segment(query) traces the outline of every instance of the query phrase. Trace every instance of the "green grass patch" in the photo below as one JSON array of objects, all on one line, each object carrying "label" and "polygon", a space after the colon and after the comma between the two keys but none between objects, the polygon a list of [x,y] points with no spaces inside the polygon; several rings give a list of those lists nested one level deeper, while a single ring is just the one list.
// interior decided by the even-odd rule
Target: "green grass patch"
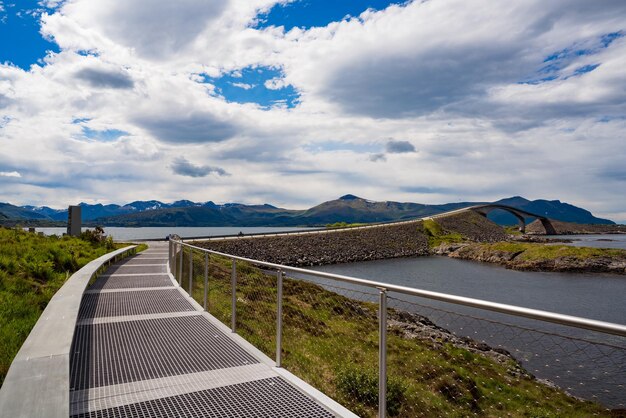
[{"label": "green grass patch", "polygon": [[432,248],[436,247],[444,243],[458,243],[464,241],[463,235],[459,233],[454,233],[444,230],[442,226],[433,219],[426,219],[418,227],[427,236],[429,247]]},{"label": "green grass patch", "polygon": [[53,295],[65,282],[70,275],[92,260],[119,246],[110,240],[97,238],[92,234],[83,235],[84,239],[72,237],[42,236],[17,229],[8,229],[0,227],[0,386],[3,381],[14,357]]},{"label": "green grass patch", "polygon": [[[507,364],[498,363],[490,358],[444,342],[408,338],[398,329],[390,328],[388,335],[388,383],[387,411],[390,416],[407,417],[447,416],[452,417],[476,416],[493,417],[608,416],[607,412],[597,404],[579,400],[517,372],[517,366],[512,360]],[[378,335],[377,304],[356,300],[327,290],[313,283],[285,277],[283,292],[283,367],[345,406],[360,416],[376,417],[378,408]],[[276,356],[276,278],[246,263],[237,263],[237,332],[271,358]],[[230,327],[231,287],[231,261],[211,255],[209,267],[208,312]],[[198,253],[194,257],[192,294],[199,303],[203,303],[204,256]],[[183,262],[183,287],[188,288],[188,252]]]},{"label": "green grass patch", "polygon": [[507,234],[512,235],[519,235],[519,236],[523,235],[521,231],[519,230],[519,226],[515,225],[510,225],[506,226],[503,226],[504,229]]},{"label": "green grass patch", "polygon": [[504,242],[491,244],[482,244],[483,248],[488,251],[499,251],[520,254],[516,257],[521,260],[536,261],[552,260],[565,257],[583,260],[607,257],[626,258],[626,250],[620,249],[611,249],[584,247],[579,247],[556,244],[526,243]]},{"label": "green grass patch", "polygon": [[365,226],[368,224],[366,223],[354,223],[340,222],[336,222],[331,224],[326,224],[326,228],[330,229],[347,228],[351,228],[356,227]]},{"label": "green grass patch", "polygon": [[135,248],[136,253],[142,252],[143,251],[149,248],[150,247],[146,244],[144,243],[139,244],[127,243],[118,243],[116,244],[117,248],[122,248],[126,246],[135,245],[137,245],[136,250]]}]

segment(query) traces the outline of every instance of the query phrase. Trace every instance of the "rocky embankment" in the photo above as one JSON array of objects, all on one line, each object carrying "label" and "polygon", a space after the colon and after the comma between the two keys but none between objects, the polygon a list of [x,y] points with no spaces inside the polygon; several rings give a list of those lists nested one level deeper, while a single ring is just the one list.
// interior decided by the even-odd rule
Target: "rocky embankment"
[{"label": "rocky embankment", "polygon": [[195,243],[200,246],[221,252],[275,263],[293,266],[308,266],[394,258],[425,255],[429,255],[428,238],[417,229],[418,222],[405,224],[371,228],[356,228],[336,230],[317,234],[290,235],[267,237],[243,237],[235,239],[208,241]]},{"label": "rocky embankment", "polygon": [[[626,234],[626,225],[613,224],[609,225],[605,224],[580,224],[551,220],[550,222],[554,228],[556,233],[561,235],[582,234]],[[544,235],[546,232],[540,221],[536,220],[526,226],[526,233],[531,234]]]},{"label": "rocky embankment", "polygon": [[508,243],[491,244],[477,243],[460,243],[458,244],[443,244],[434,249],[435,254],[448,256],[454,258],[499,264],[511,269],[537,271],[572,272],[597,272],[621,274],[626,274],[626,250],[612,250],[577,248],[559,245]]},{"label": "rocky embankment", "polygon": [[548,238],[540,237],[528,238],[518,237],[514,239],[508,236],[503,228],[493,223],[483,216],[471,211],[467,211],[453,215],[396,225],[387,225],[378,227],[337,229],[322,233],[305,233],[301,235],[288,235],[264,237],[244,237],[200,242],[196,245],[224,253],[281,264],[295,266],[309,266],[419,256],[433,254],[444,255],[455,258],[499,264],[512,269],[542,271],[575,272],[603,272],[626,274],[626,250],[597,249],[556,245]]},{"label": "rocky embankment", "polygon": [[457,233],[470,241],[485,242],[497,242],[506,240],[508,236],[502,227],[492,222],[485,217],[473,211],[467,211],[453,215],[442,217],[437,217],[435,220],[445,231]]},{"label": "rocky embankment", "polygon": [[389,313],[388,322],[390,331],[395,333],[406,339],[415,339],[423,341],[427,341],[434,347],[443,347],[446,343],[455,347],[465,349],[473,353],[481,355],[490,359],[508,368],[508,372],[514,376],[519,376],[532,377],[511,354],[507,350],[500,348],[494,348],[483,342],[479,342],[470,338],[457,336],[448,330],[437,325],[428,318],[411,312],[393,310]]}]

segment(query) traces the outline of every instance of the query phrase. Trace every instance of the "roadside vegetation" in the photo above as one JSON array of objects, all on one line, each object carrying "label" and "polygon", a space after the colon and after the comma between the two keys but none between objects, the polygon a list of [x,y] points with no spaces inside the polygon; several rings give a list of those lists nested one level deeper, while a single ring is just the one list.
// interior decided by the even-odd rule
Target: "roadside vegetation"
[{"label": "roadside vegetation", "polygon": [[[447,416],[452,417],[473,416],[496,417],[566,417],[611,416],[601,406],[574,398],[559,390],[541,383],[525,371],[513,358],[504,356],[498,361],[486,355],[460,347],[443,338],[409,337],[401,326],[390,323],[388,335],[388,385],[387,408],[390,416],[411,417]],[[283,367],[309,383],[359,415],[366,417],[377,417],[378,393],[378,333],[377,304],[360,301],[327,290],[317,284],[285,277],[283,291]],[[276,355],[276,278],[246,263],[237,263],[237,332],[271,358]],[[230,285],[231,261],[211,255],[209,270],[209,312],[230,327]],[[194,285],[191,293],[200,304],[203,300],[204,255],[196,254],[194,258]],[[402,318],[402,312],[390,308],[390,318]],[[183,277],[188,277],[188,264],[185,259]]]},{"label": "roadside vegetation", "polygon": [[510,235],[520,236],[523,235],[521,231],[519,230],[519,226],[517,225],[509,225],[503,227],[506,233]]},{"label": "roadside vegetation", "polygon": [[331,224],[326,224],[326,228],[330,229],[347,228],[357,227],[369,225],[366,223],[354,223],[340,222],[336,222]]},{"label": "roadside vegetation", "polygon": [[424,233],[428,239],[429,248],[434,248],[444,243],[448,244],[453,243],[459,243],[464,241],[465,239],[461,233],[445,231],[439,223],[432,219],[425,219],[418,228],[421,228],[420,232]]},{"label": "roadside vegetation", "polygon": [[0,227],[0,386],[3,381],[14,357],[51,298],[71,275],[90,261],[126,244],[116,244],[109,238],[105,238],[101,230],[97,229],[84,233],[81,238],[69,237],[46,236],[25,232],[21,228],[9,229]]}]

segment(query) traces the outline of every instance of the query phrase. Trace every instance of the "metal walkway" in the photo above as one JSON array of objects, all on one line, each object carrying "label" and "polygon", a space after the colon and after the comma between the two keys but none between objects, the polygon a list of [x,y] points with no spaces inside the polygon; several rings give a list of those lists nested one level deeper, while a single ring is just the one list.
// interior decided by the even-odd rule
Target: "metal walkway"
[{"label": "metal walkway", "polygon": [[70,358],[70,413],[72,417],[335,417],[322,401],[309,393],[303,384],[294,384],[283,376],[262,356],[242,344],[219,323],[207,314],[180,289],[167,272],[167,245],[154,242],[148,250],[112,266],[89,287],[83,296]]}]

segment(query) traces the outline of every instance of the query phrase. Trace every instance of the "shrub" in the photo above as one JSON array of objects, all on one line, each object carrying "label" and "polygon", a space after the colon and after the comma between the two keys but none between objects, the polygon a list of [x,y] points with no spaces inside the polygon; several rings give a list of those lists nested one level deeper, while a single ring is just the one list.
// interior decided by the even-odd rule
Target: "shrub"
[{"label": "shrub", "polygon": [[[337,375],[337,388],[347,396],[352,397],[365,404],[371,406],[378,406],[379,380],[377,372],[367,371],[354,368],[340,370]],[[403,401],[405,397],[406,387],[399,380],[387,378],[387,392],[386,396],[387,412],[390,416],[397,416],[400,412]]]}]

